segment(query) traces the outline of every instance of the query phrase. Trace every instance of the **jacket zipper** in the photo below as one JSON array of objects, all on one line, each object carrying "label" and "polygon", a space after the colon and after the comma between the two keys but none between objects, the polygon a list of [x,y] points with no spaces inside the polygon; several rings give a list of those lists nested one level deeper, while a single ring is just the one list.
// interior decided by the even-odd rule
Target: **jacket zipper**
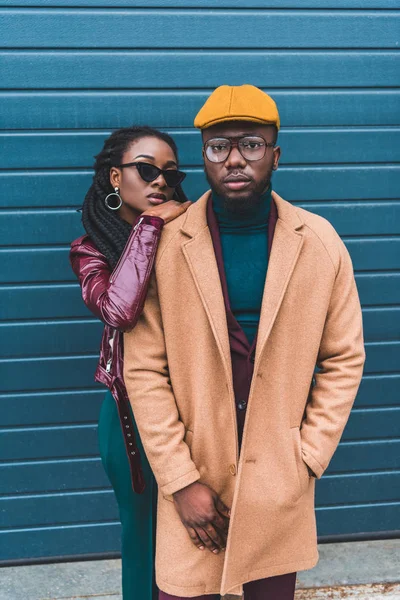
[{"label": "jacket zipper", "polygon": [[107,360],[106,367],[106,373],[110,373],[112,366],[114,350],[114,342],[117,330],[115,329],[112,336],[109,340],[110,350],[111,348],[109,359]]},{"label": "jacket zipper", "polygon": [[145,218],[141,217],[136,225],[134,226],[133,230],[136,231],[137,229],[144,219]]}]

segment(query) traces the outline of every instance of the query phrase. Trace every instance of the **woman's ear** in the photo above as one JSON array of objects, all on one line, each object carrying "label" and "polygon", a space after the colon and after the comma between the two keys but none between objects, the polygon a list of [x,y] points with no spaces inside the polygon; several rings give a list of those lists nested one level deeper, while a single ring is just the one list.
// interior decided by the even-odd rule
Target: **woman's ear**
[{"label": "woman's ear", "polygon": [[111,185],[115,190],[115,186],[116,187],[120,188],[121,176],[121,170],[115,167],[111,167],[110,172],[110,181]]}]

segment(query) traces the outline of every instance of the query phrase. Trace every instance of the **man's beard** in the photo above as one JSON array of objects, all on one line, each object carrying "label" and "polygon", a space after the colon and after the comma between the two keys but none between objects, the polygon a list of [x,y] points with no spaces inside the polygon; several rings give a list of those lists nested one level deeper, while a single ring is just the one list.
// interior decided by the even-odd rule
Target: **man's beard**
[{"label": "man's beard", "polygon": [[271,181],[272,171],[268,173],[265,179],[260,182],[256,189],[254,189],[251,195],[241,196],[234,198],[227,196],[213,185],[213,181],[209,177],[207,171],[205,170],[207,180],[213,192],[219,196],[222,199],[224,211],[238,217],[242,216],[244,217],[250,214],[257,212],[257,209],[264,203],[263,195],[268,188]]}]

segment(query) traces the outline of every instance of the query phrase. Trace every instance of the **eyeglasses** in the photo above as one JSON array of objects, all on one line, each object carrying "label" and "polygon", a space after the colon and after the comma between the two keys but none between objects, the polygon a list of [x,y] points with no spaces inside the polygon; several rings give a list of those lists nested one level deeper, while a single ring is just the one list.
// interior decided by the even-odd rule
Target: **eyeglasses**
[{"label": "eyeglasses", "polygon": [[175,169],[161,169],[152,164],[144,162],[133,162],[117,165],[117,168],[136,167],[141,178],[147,182],[151,182],[158,178],[161,173],[168,187],[175,188],[183,181],[186,176],[186,173]]},{"label": "eyeglasses", "polygon": [[265,155],[267,147],[275,147],[275,143],[266,142],[264,138],[260,136],[245,136],[238,138],[212,138],[205,143],[203,148],[205,155],[210,162],[217,163],[224,162],[229,156],[233,147],[237,147],[241,155],[248,161],[257,161],[262,159]]}]

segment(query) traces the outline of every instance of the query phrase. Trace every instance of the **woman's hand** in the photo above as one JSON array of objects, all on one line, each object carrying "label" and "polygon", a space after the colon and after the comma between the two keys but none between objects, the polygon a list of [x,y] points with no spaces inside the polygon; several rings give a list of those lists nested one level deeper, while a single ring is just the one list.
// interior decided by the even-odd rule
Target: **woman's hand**
[{"label": "woman's hand", "polygon": [[159,217],[163,219],[165,223],[167,223],[173,220],[185,212],[193,202],[189,201],[182,203],[175,200],[171,200],[160,205],[152,207],[143,212],[141,216],[147,215]]}]

